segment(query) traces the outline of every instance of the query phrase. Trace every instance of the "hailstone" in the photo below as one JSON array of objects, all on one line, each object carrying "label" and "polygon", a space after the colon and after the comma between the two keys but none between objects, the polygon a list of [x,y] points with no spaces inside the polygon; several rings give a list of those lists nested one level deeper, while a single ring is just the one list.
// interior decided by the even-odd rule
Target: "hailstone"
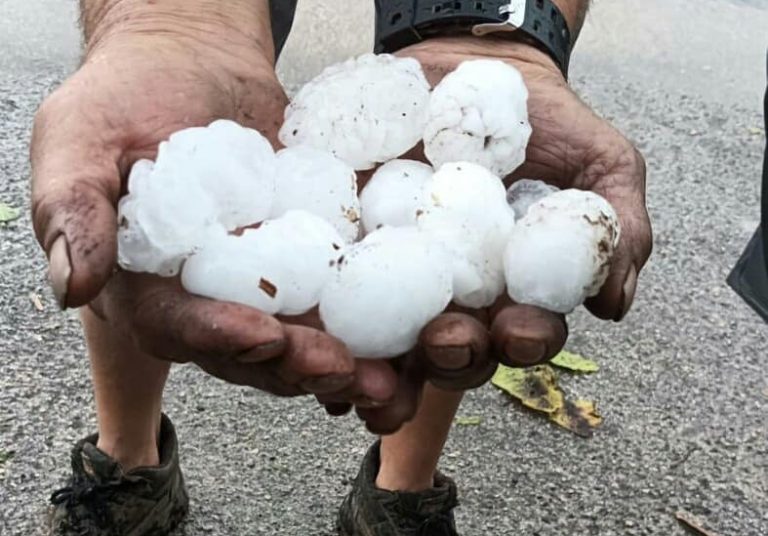
[{"label": "hailstone", "polygon": [[420,162],[409,160],[392,160],[379,168],[363,189],[360,198],[362,209],[362,220],[365,231],[370,233],[384,225],[398,227],[415,225],[419,214],[424,210],[427,203],[425,192],[426,185],[431,181],[434,171],[429,165]]},{"label": "hailstone", "polygon": [[355,356],[363,358],[385,358],[399,356],[416,345],[420,331],[448,305],[452,296],[452,278],[445,252],[414,228],[383,227],[367,236],[364,240],[350,247],[338,261],[335,275],[322,292],[320,302],[320,315],[326,330],[344,342]]},{"label": "hailstone", "polygon": [[449,251],[453,259],[454,277],[454,302],[464,306],[478,308],[491,305],[504,291],[504,274],[501,254],[514,224],[514,214],[506,201],[506,190],[501,179],[479,165],[467,162],[444,164],[434,175],[425,190],[430,204],[419,218],[419,228]]},{"label": "hailstone", "polygon": [[534,204],[512,230],[503,256],[508,295],[517,302],[534,305],[559,313],[569,313],[588,298],[597,294],[608,276],[612,257],[620,237],[620,226],[616,212],[606,200],[594,193],[577,190],[564,190],[551,194]]},{"label": "hailstone", "polygon": [[280,141],[287,146],[306,144],[332,153],[358,170],[371,169],[375,164],[388,161],[401,155],[417,144],[423,135],[430,94],[430,87],[419,63],[413,58],[399,58],[386,54],[378,55],[367,54],[329,67],[302,88],[285,111],[285,121],[280,131]]},{"label": "hailstone", "polygon": [[520,72],[515,68],[499,60],[472,60],[463,62],[455,71],[449,74],[435,87],[429,105],[428,119],[424,133],[425,155],[435,167],[459,159],[481,164],[503,179],[523,163],[527,144],[531,134],[527,106],[528,92]]},{"label": "hailstone", "polygon": [[282,218],[267,221],[257,229],[247,229],[240,236],[232,235],[208,243],[185,263],[182,274],[182,284],[188,292],[214,299],[239,303],[253,307],[269,314],[295,315],[305,313],[317,305],[321,291],[333,274],[334,261],[343,254],[344,241],[337,231],[325,220],[306,211],[288,211]]},{"label": "hailstone", "polygon": [[176,275],[185,259],[199,249],[203,243],[226,236],[227,231],[257,223],[265,219],[271,210],[275,191],[275,157],[271,146],[261,134],[230,121],[214,121],[210,126],[185,129],[170,136],[169,140],[160,144],[156,161],[141,160],[133,166],[128,182],[128,195],[122,198],[118,207],[118,262],[126,270],[170,276]]},{"label": "hailstone", "polygon": [[185,182],[198,184],[217,204],[219,212],[218,220],[230,230],[264,221],[269,215],[275,197],[275,156],[271,145],[258,131],[241,126],[233,121],[220,120],[212,122],[207,128],[198,127],[182,130],[170,136],[169,140],[160,144],[154,173],[180,175]]},{"label": "hailstone", "polygon": [[527,213],[530,206],[553,193],[559,191],[559,188],[539,180],[525,179],[521,179],[512,184],[507,191],[507,200],[515,215],[516,221],[522,219]]},{"label": "hailstone", "polygon": [[347,243],[355,242],[361,233],[359,224],[361,209],[357,194],[356,174],[352,167],[335,157],[330,153],[301,145],[280,150],[277,155],[277,189],[271,217],[278,217],[290,210],[305,210],[323,218],[334,226]]},{"label": "hailstone", "polygon": [[118,262],[124,269],[136,272],[146,272],[166,276],[176,275],[185,259],[205,241],[226,235],[226,230],[217,220],[217,208],[214,202],[202,189],[199,184],[187,182],[183,176],[173,173],[155,173],[156,167],[152,161],[142,160],[133,165],[128,182],[129,194],[121,199],[118,206]]}]

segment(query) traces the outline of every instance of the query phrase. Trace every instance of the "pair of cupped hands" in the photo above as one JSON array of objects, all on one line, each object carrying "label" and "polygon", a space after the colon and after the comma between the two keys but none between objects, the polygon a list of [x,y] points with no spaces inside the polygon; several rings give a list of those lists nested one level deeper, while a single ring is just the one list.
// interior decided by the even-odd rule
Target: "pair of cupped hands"
[{"label": "pair of cupped hands", "polygon": [[[141,350],[161,360],[196,363],[205,371],[228,382],[249,386],[281,396],[315,395],[331,414],[343,414],[354,408],[373,433],[392,433],[413,416],[425,381],[447,390],[464,390],[484,384],[500,362],[513,366],[530,365],[548,360],[564,346],[568,331],[564,316],[504,299],[484,311],[451,307],[423,330],[417,347],[407,355],[391,360],[359,360],[338,340],[323,332],[316,313],[293,318],[276,318],[242,305],[213,301],[185,293],[178,280],[116,270],[116,204],[126,188],[126,179],[133,161],[154,157],[158,144],[175,131],[225,118],[259,130],[275,144],[287,100],[268,51],[218,35],[124,32],[89,47],[80,69],[43,103],[35,119],[31,151],[33,174],[33,221],[38,238],[48,256],[50,282],[62,307],[88,306],[115,329],[128,333]],[[417,58],[433,85],[467,59],[492,58],[510,63],[521,71],[530,92],[529,109],[533,131],[524,165],[510,179],[528,177],[546,180],[560,187],[592,190],[610,200],[620,216],[622,235],[609,277],[600,294],[586,304],[590,311],[600,318],[618,321],[626,315],[634,298],[638,274],[651,252],[651,231],[645,205],[645,164],[632,144],[577,97],[549,57],[525,43],[459,37],[434,39],[400,50],[399,55]]]}]

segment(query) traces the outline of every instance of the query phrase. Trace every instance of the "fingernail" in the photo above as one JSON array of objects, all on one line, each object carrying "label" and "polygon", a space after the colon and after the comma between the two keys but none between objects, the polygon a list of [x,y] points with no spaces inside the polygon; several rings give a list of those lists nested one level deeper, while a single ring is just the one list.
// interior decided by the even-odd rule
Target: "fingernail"
[{"label": "fingernail", "polygon": [[460,370],[470,366],[472,359],[472,354],[470,348],[465,346],[448,346],[444,347],[436,346],[426,348],[427,356],[432,364],[438,368],[448,370]]},{"label": "fingernail", "polygon": [[49,265],[48,278],[52,289],[58,304],[61,309],[66,308],[69,283],[72,271],[69,253],[69,249],[66,237],[63,233],[54,242],[50,249],[49,256]]},{"label": "fingernail", "polygon": [[628,271],[622,290],[622,294],[619,315],[613,319],[617,322],[622,320],[628,313],[633,303],[636,290],[638,273],[634,265],[631,265]]},{"label": "fingernail", "polygon": [[246,352],[239,355],[235,356],[235,361],[246,364],[260,362],[280,356],[284,352],[285,346],[285,340],[281,339],[259,345]]},{"label": "fingernail", "polygon": [[529,339],[513,338],[508,341],[505,347],[506,358],[513,364],[526,366],[538,364],[546,360],[548,354],[546,345],[539,341]]},{"label": "fingernail", "polygon": [[302,388],[311,393],[316,394],[325,394],[334,393],[343,389],[348,386],[353,380],[353,376],[349,374],[344,375],[332,375],[318,378],[314,378],[306,380],[301,384]]}]

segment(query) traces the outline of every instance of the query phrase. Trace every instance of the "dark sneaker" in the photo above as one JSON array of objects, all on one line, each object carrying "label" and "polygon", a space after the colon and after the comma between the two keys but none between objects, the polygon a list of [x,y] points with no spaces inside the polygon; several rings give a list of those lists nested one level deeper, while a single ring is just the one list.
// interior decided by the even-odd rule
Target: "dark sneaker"
[{"label": "dark sneaker", "polygon": [[125,473],[117,462],[96,447],[97,436],[93,435],[78,442],[72,452],[72,465],[73,473],[68,486],[57,491],[52,496],[51,523],[49,536],[163,536],[169,534],[184,518],[188,509],[188,498],[179,464],[177,440],[173,426],[168,418],[163,414],[160,437],[160,465],[156,467],[137,468]]},{"label": "dark sneaker", "polygon": [[352,489],[345,499],[340,509],[337,528],[341,536],[458,536],[452,511],[458,504],[456,486],[452,480],[438,473],[435,479],[435,485],[432,489],[417,493],[385,491],[374,487],[379,467],[379,443],[377,442],[367,453]]}]

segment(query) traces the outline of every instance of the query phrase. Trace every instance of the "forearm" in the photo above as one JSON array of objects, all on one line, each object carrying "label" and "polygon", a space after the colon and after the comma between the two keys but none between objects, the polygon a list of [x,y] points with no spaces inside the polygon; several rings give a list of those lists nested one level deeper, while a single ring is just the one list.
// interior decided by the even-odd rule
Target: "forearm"
[{"label": "forearm", "polygon": [[81,20],[87,52],[117,35],[133,34],[150,35],[168,35],[200,40],[210,40],[211,44],[218,43],[223,47],[229,45],[251,47],[273,60],[274,52],[270,23],[269,0],[157,0],[151,3],[144,0],[80,0]]},{"label": "forearm", "polygon": [[590,4],[590,0],[553,0],[563,14],[570,30],[573,44],[575,42],[583,26],[586,15]]}]

